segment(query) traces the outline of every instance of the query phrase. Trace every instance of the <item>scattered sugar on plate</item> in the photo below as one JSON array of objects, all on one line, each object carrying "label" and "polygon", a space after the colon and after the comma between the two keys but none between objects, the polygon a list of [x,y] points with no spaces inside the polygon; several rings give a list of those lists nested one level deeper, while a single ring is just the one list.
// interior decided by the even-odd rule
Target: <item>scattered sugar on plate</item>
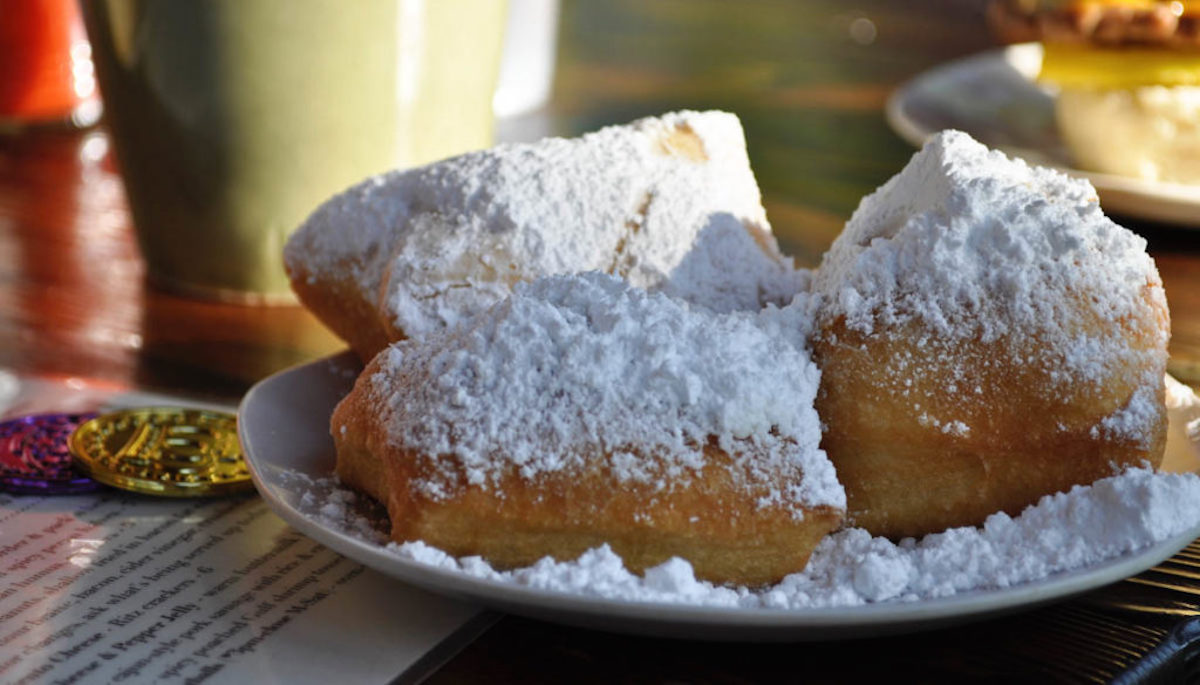
[{"label": "scattered sugar on plate", "polygon": [[303,493],[293,506],[326,527],[374,544],[386,544],[388,540],[386,530],[390,524],[382,507],[369,498],[344,487],[334,478],[321,478],[315,479],[304,473],[284,470],[281,474],[281,481],[294,491]]},{"label": "scattered sugar on plate", "polygon": [[[455,558],[422,542],[386,543],[386,518],[372,522],[345,504],[359,497],[340,488],[333,478],[296,480],[294,485],[308,484],[314,497],[302,497],[301,511],[340,532],[379,545],[403,559],[474,577],[542,590],[616,600],[704,606],[796,610],[857,606],[882,602],[911,602],[950,597],[961,593],[1002,589],[1037,581],[1127,555],[1200,526],[1200,477],[1194,474],[1155,473],[1145,468],[1134,468],[1095,483],[1045,497],[1014,518],[997,512],[978,528],[965,527],[895,543],[852,527],[831,535],[819,544],[806,569],[766,588],[724,587],[696,579],[687,560],[674,558],[638,576],[626,570],[620,558],[606,546],[597,547],[570,561],[542,560],[526,568],[498,571],[479,557]],[[329,496],[339,503],[330,510],[324,507]]]}]

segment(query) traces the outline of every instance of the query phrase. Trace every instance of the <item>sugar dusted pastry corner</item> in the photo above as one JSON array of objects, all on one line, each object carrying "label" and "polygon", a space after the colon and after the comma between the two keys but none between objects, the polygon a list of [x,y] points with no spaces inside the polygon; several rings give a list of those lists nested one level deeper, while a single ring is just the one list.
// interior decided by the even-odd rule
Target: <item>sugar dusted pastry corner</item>
[{"label": "sugar dusted pastry corner", "polygon": [[464,325],[394,344],[371,362],[331,418],[339,478],[387,505],[396,542],[420,540],[455,556],[481,555],[497,568],[525,567],[546,556],[568,561],[597,546],[608,544],[634,573],[679,556],[691,563],[699,579],[744,585],[768,584],[803,569],[817,543],[840,524],[846,497],[820,445],[820,423],[812,405],[820,375],[805,349],[781,331],[804,324],[803,304],[762,314],[718,314],[687,306],[662,294],[649,294],[609,275],[593,273],[545,278],[526,285]]},{"label": "sugar dusted pastry corner", "polygon": [[641,288],[664,291],[715,311],[761,308],[766,303],[786,304],[805,278],[780,254],[763,210],[738,119],[730,113],[684,111],[610,127],[573,139],[550,138],[536,143],[506,145],[367,180],[324,203],[292,236],[285,248],[285,265],[299,299],[368,361],[390,341],[427,335],[458,323],[508,296],[515,284],[544,276],[595,270],[618,276]]}]

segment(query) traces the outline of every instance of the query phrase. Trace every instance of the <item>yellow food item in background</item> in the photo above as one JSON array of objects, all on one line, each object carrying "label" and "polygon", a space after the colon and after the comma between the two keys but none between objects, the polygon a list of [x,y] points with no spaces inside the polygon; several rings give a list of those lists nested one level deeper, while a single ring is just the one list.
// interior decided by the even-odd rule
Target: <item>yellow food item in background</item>
[{"label": "yellow food item in background", "polygon": [[1046,43],[1044,47],[1043,62],[1039,80],[1066,88],[1109,89],[1121,89],[1152,85],[1178,86],[1183,85],[1200,85],[1200,53],[1183,52],[1149,48],[1097,48],[1081,45]]}]

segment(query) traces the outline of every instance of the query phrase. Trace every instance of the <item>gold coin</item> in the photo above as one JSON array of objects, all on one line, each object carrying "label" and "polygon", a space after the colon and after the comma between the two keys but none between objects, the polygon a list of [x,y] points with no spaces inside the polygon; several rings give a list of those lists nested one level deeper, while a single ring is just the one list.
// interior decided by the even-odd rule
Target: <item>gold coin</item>
[{"label": "gold coin", "polygon": [[237,439],[236,417],[226,413],[184,408],[143,408],[119,411],[99,416],[80,425],[71,436],[69,443],[74,463],[95,480],[119,488],[145,494],[175,497],[217,496],[249,491],[254,488]]}]

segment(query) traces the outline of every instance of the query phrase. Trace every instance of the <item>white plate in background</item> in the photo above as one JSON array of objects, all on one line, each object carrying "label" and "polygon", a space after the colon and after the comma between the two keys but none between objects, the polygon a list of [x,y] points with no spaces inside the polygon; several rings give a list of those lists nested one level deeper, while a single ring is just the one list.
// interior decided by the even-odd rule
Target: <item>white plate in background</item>
[{"label": "white plate in background", "polygon": [[1104,211],[1200,229],[1200,186],[1165,183],[1075,169],[1055,124],[1053,96],[1037,86],[1033,80],[1040,68],[1042,53],[1040,44],[1020,44],[952,61],[925,72],[900,87],[889,99],[886,108],[887,121],[902,138],[918,147],[936,132],[950,128],[962,130],[983,143],[1036,164],[1055,167],[1075,176],[1086,178],[1097,188]]}]

